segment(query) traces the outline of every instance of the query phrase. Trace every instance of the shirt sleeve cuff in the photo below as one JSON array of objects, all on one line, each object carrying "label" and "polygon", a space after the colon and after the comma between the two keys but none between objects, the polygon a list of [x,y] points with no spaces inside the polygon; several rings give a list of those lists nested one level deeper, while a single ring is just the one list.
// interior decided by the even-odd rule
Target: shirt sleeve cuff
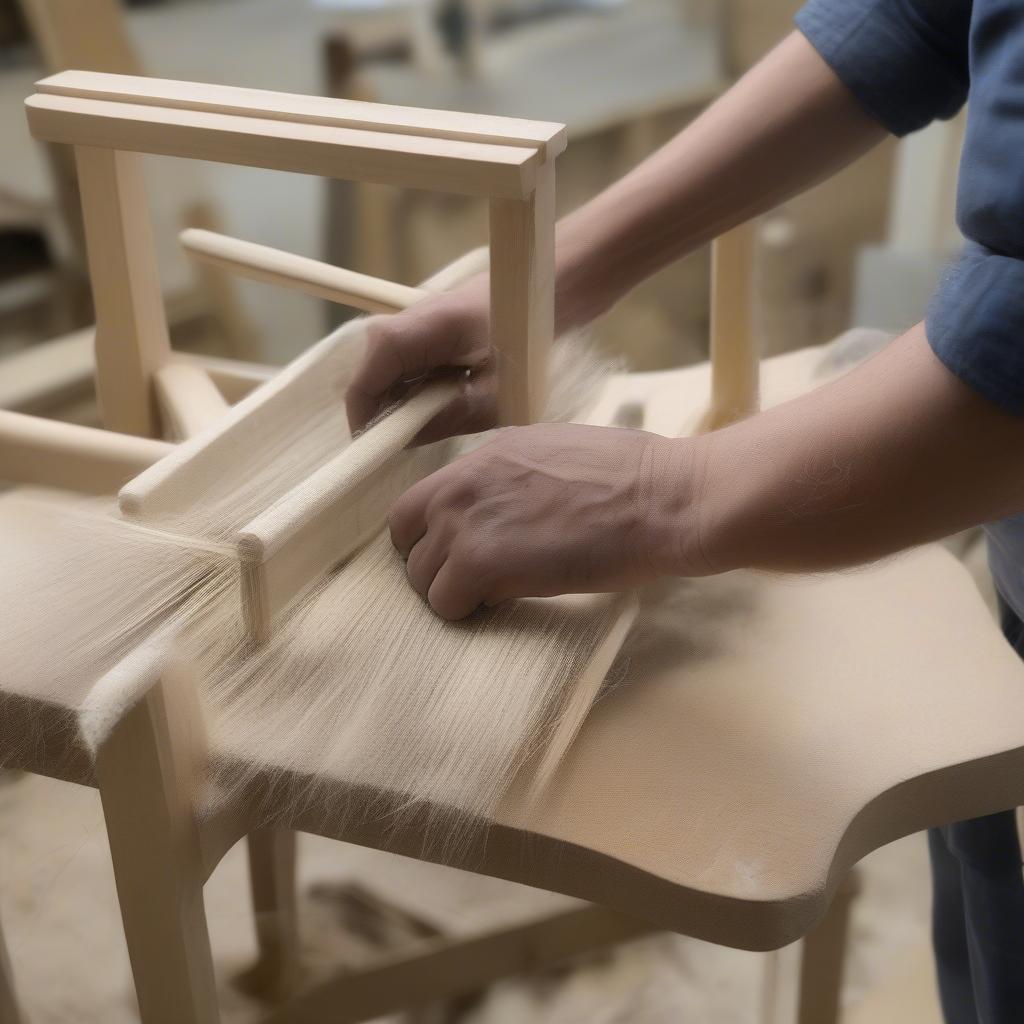
[{"label": "shirt sleeve cuff", "polygon": [[965,102],[968,86],[967,75],[958,71],[958,60],[927,39],[905,10],[905,4],[884,0],[809,0],[794,18],[798,28],[870,115],[898,137],[919,129],[936,118],[951,117]]},{"label": "shirt sleeve cuff", "polygon": [[984,397],[1012,414],[1024,416],[1024,261],[996,254],[980,245],[968,243],[963,252],[947,270],[931,302],[926,323],[927,337],[934,352],[947,368]]}]

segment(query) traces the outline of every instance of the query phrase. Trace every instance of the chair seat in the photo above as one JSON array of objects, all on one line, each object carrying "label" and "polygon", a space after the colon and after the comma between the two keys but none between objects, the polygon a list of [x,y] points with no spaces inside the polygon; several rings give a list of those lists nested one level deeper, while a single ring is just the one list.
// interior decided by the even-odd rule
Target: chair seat
[{"label": "chair seat", "polygon": [[[525,778],[516,782],[484,834],[448,849],[448,863],[598,902],[676,930],[730,946],[767,950],[793,941],[813,926],[848,867],[867,852],[913,830],[1024,803],[1024,668],[999,634],[970,576],[944,549],[931,545],[867,569],[812,578],[775,578],[747,572],[661,585],[651,594],[598,702],[554,779],[539,799],[528,799]],[[92,684],[84,681],[71,692],[23,692],[0,682],[0,764],[90,783],[92,770],[77,730],[77,710]],[[391,821],[353,814],[353,799],[343,779],[320,779],[316,803],[295,800],[309,780],[281,775],[282,766],[258,762],[250,805],[263,807],[270,792],[283,825],[413,856],[432,856],[416,827],[395,830]],[[646,405],[646,426],[668,432],[684,415],[690,428],[700,416],[708,387],[707,367],[618,378],[609,385],[608,401]],[[798,393],[832,373],[834,350],[807,350],[765,362],[763,384],[769,404]],[[4,548],[42,540],[6,529],[0,500],[0,565]]]}]

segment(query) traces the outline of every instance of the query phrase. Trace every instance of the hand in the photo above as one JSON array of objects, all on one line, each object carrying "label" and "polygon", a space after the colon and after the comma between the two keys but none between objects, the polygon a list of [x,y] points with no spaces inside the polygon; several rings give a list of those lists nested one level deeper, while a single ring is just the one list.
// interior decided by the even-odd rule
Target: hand
[{"label": "hand", "polygon": [[699,536],[689,523],[694,521],[693,443],[636,430],[560,424],[545,424],[503,430],[494,440],[414,485],[393,507],[389,524],[394,545],[407,560],[408,579],[439,615],[450,620],[465,617],[482,604],[491,605],[516,597],[617,591],[631,588],[669,571],[701,574],[711,571],[699,555]]},{"label": "hand", "polygon": [[405,389],[430,373],[450,366],[467,369],[459,398],[428,423],[416,438],[414,443],[427,443],[456,434],[477,432],[495,426],[497,413],[494,351],[490,341],[488,280],[486,276],[472,279],[457,290],[424,301],[400,313],[370,320],[368,344],[365,359],[351,382],[346,397],[348,420],[353,433],[368,424],[382,409],[399,398]]}]

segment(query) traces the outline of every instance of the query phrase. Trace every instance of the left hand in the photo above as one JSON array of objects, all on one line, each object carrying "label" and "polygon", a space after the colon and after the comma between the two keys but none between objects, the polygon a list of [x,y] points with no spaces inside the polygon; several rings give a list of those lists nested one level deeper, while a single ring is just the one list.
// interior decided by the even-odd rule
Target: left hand
[{"label": "left hand", "polygon": [[700,559],[697,531],[686,527],[693,519],[695,481],[688,468],[693,459],[690,443],[636,430],[568,424],[544,424],[503,430],[491,442],[420,481],[397,501],[390,514],[392,542],[406,559],[410,583],[444,619],[462,619],[479,607],[518,597],[625,590],[668,572],[706,573],[711,570]]}]

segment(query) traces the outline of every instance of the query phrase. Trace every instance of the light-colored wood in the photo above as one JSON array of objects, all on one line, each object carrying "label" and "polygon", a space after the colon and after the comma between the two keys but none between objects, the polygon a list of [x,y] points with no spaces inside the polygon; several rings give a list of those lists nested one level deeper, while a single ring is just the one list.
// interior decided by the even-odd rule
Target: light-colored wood
[{"label": "light-colored wood", "polygon": [[43,412],[84,395],[90,387],[95,365],[93,349],[95,331],[90,327],[49,341],[36,344],[0,359],[0,408],[23,412]]},{"label": "light-colored wood", "polygon": [[[596,704],[547,790],[530,800],[528,779],[519,780],[494,818],[483,842],[447,850],[454,865],[597,901],[702,939],[761,950],[790,943],[812,928],[851,864],[868,851],[911,831],[1024,803],[1024,670],[995,627],[968,573],[937,545],[928,547],[854,573],[784,581],[744,573],[680,583],[676,604],[660,616],[656,607],[641,609],[635,636],[657,642],[628,648],[615,673],[616,685]],[[236,811],[241,820],[271,812],[293,828],[422,858],[424,833],[414,820],[401,830],[360,809],[362,797],[336,778],[319,778],[323,800],[303,801],[309,782],[251,752],[245,765],[257,778]],[[0,754],[9,765],[88,782],[74,722],[93,681],[28,694],[6,679],[0,689]],[[667,431],[683,412],[692,431],[709,388],[708,366],[614,378],[606,390],[616,405],[645,408],[644,425]],[[830,355],[808,350],[765,361],[762,378],[767,406],[793,397],[830,378]],[[43,541],[19,531],[0,503],[0,565],[8,550]],[[207,871],[229,842],[220,838],[207,856]],[[25,748],[27,734],[45,737],[46,744]]]},{"label": "light-colored wood", "polygon": [[342,972],[292,1001],[269,1019],[266,1024],[321,1024],[328,1019],[334,1024],[352,1024],[482,988],[500,978],[553,965],[570,957],[648,934],[652,929],[644,922],[591,905],[580,905],[561,914],[459,940],[437,939],[356,974]]},{"label": "light-colored wood", "polygon": [[163,441],[51,420],[0,409],[0,480],[68,489],[84,493],[116,493],[118,488],[170,452],[174,446]]},{"label": "light-colored wood", "polygon": [[547,358],[554,334],[554,165],[546,165],[538,172],[534,192],[523,201],[493,200],[490,209],[490,242],[491,336],[498,355],[498,395],[499,421],[504,425],[528,424],[539,419],[546,400]]},{"label": "light-colored wood", "polygon": [[246,628],[252,641],[260,642],[268,639],[275,616],[331,569],[360,548],[380,530],[394,501],[410,486],[442,465],[446,454],[442,445],[406,450],[408,444],[425,425],[458,395],[458,384],[441,381],[419,392],[400,408],[358,438],[293,491],[283,496],[240,531],[236,540],[243,569],[241,601]]},{"label": "light-colored wood", "polygon": [[111,429],[151,437],[160,436],[159,415],[153,391],[153,374],[171,358],[168,334],[155,259],[155,252],[145,195],[141,158],[135,154],[81,146],[76,152],[96,317],[96,384],[104,425]]},{"label": "light-colored wood", "polygon": [[22,1020],[15,989],[6,945],[3,934],[2,928],[0,928],[0,1024],[21,1024]]},{"label": "light-colored wood", "polygon": [[319,364],[326,351],[334,347],[335,341],[330,337],[313,346],[230,408],[222,419],[219,433],[194,438],[177,446],[163,465],[155,465],[123,488],[119,497],[122,512],[129,516],[140,517],[162,514],[181,502],[185,496],[200,494],[206,474],[217,469],[218,464],[239,444],[243,445],[254,424],[265,418],[271,420],[288,406],[290,385]]},{"label": "light-colored wood", "polygon": [[[0,409],[36,413],[54,410],[90,391],[95,370],[94,342],[96,329],[89,327],[27,348],[0,359]],[[234,403],[276,374],[279,367],[193,353],[172,352],[170,361],[203,368],[228,402]]]},{"label": "light-colored wood", "polygon": [[230,406],[204,369],[191,363],[176,361],[170,361],[154,373],[154,385],[158,401],[166,426],[165,433],[175,440],[183,440],[195,436],[222,419]]},{"label": "light-colored wood", "polygon": [[756,222],[750,221],[733,229],[712,242],[711,327],[710,358],[712,373],[711,402],[706,429],[716,429],[755,413],[759,406],[759,357],[753,320],[753,301],[756,231]]},{"label": "light-colored wood", "polygon": [[69,67],[101,70],[120,75],[138,76],[142,74],[141,64],[127,31],[120,0],[19,0],[45,65],[54,72]]},{"label": "light-colored wood", "polygon": [[469,195],[521,198],[530,192],[541,158],[535,148],[470,142],[228,114],[91,99],[39,92],[25,100],[31,134],[44,141],[204,160]]},{"label": "light-colored wood", "polygon": [[265,998],[279,1000],[294,990],[300,978],[298,917],[296,879],[297,836],[291,830],[257,829],[247,836],[251,896],[253,906],[258,952],[257,963],[239,979],[239,984],[247,991]]},{"label": "light-colored wood", "polygon": [[96,753],[96,770],[140,1011],[144,1024],[215,1024],[219,1019],[216,984],[203,902],[203,872],[196,821],[191,796],[195,781],[195,682],[186,666],[171,664],[157,667],[161,678],[125,715]]},{"label": "light-colored wood", "polygon": [[208,231],[189,229],[181,233],[181,242],[186,251],[199,260],[219,266],[251,279],[300,291],[313,296],[374,313],[393,313],[408,307],[427,295],[422,290],[330,265],[321,261],[288,253],[272,247],[249,242]]},{"label": "light-colored wood", "polygon": [[840,1000],[849,929],[851,904],[859,892],[859,878],[856,871],[851,871],[837,891],[823,919],[804,936],[801,956],[797,1024],[837,1024],[840,1008]]},{"label": "light-colored wood", "polygon": [[198,366],[204,369],[229,404],[234,404],[251,393],[255,389],[273,378],[280,370],[279,366],[237,360],[192,353],[172,353],[172,361],[179,361]]},{"label": "light-colored wood", "polygon": [[537,150],[544,161],[555,158],[566,148],[565,126],[549,122],[388,105],[363,101],[290,94],[255,89],[69,70],[38,83],[38,91],[59,95],[169,108],[285,121],[293,124],[340,128]]}]

